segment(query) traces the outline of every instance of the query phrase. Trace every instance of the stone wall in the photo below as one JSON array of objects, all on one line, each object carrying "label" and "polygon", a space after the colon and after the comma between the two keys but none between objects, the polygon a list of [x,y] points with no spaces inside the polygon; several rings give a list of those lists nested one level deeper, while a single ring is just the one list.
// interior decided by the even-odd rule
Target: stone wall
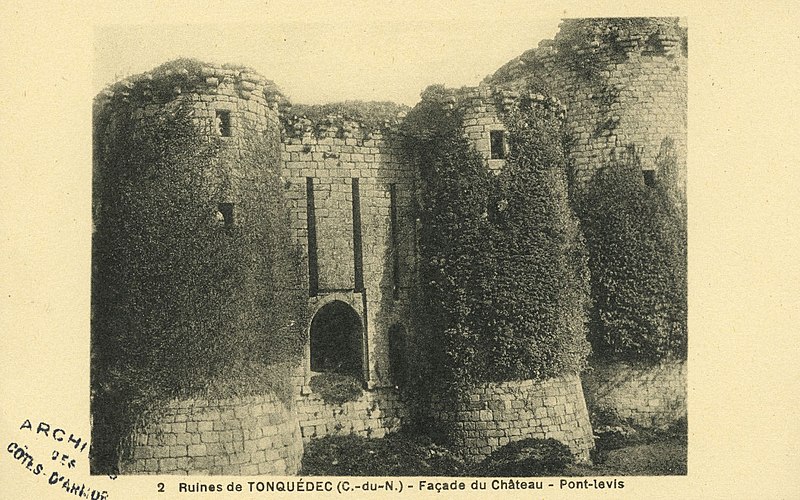
[{"label": "stone wall", "polygon": [[643,170],[656,170],[656,158],[666,138],[673,139],[679,165],[685,165],[687,146],[687,86],[687,58],[677,56],[680,50],[672,44],[667,52],[658,54],[648,51],[644,43],[631,40],[624,60],[617,62],[615,56],[602,51],[597,57],[603,67],[599,81],[588,81],[568,71],[566,78],[570,81],[562,92],[569,113],[567,123],[576,141],[570,152],[578,168],[576,180],[580,185],[588,182],[595,168],[612,154],[619,154],[629,145],[636,145],[641,155]]},{"label": "stone wall", "polygon": [[[189,112],[198,136],[221,137],[218,167],[214,172],[203,172],[210,178],[216,197],[207,201],[214,208],[220,203],[236,203],[246,202],[259,194],[252,181],[260,176],[255,171],[246,171],[240,160],[243,155],[253,153],[255,146],[268,149],[276,153],[280,146],[280,131],[278,115],[280,97],[274,83],[248,69],[232,69],[203,63],[174,61],[170,64],[182,69],[164,69],[160,67],[154,70],[120,82],[98,95],[96,105],[103,107],[114,101],[130,104],[132,108],[132,119],[137,120],[168,110],[182,109]],[[279,158],[273,153],[272,158],[258,166],[262,170],[276,174],[280,171]],[[218,113],[229,113],[229,136],[221,136],[217,121]],[[97,196],[93,206],[94,224],[99,226],[101,209]],[[100,184],[101,172],[95,167],[92,179],[96,190]],[[236,220],[241,223],[246,222],[248,213],[236,209]]]},{"label": "stone wall", "polygon": [[408,414],[397,390],[393,388],[384,388],[364,391],[358,399],[340,404],[328,403],[306,386],[296,397],[295,404],[303,441],[328,436],[353,434],[369,438],[382,438],[388,433],[398,431],[407,420]]},{"label": "stone wall", "polygon": [[687,370],[685,362],[673,361],[646,367],[640,367],[622,363],[598,364],[582,375],[586,401],[590,411],[610,410],[623,419],[629,419],[639,425],[647,427],[658,427],[667,425],[687,416]]},{"label": "stone wall", "polygon": [[510,442],[530,438],[554,438],[566,444],[578,460],[584,462],[589,460],[589,452],[593,447],[593,436],[579,377],[575,374],[538,382],[529,380],[484,384],[470,391],[457,404],[457,410],[447,409],[444,404],[435,404],[432,417],[437,421],[455,451],[471,462],[478,462],[495,450]]},{"label": "stone wall", "polygon": [[464,88],[455,91],[458,101],[458,105],[463,111],[463,120],[464,134],[478,153],[482,156],[488,168],[495,172],[499,172],[505,164],[505,159],[492,159],[490,137],[492,131],[505,131],[506,127],[502,121],[496,105],[495,97],[489,85],[471,88]]},{"label": "stone wall", "polygon": [[[121,466],[126,473],[288,474],[297,473],[304,440],[342,433],[378,437],[400,428],[408,412],[390,381],[389,330],[400,325],[412,339],[410,294],[416,284],[416,224],[412,209],[418,180],[415,166],[403,164],[390,127],[372,127],[337,115],[315,122],[278,109],[281,100],[273,83],[249,71],[204,65],[165,99],[152,77],[136,82],[154,97],[134,112],[145,115],[166,107],[188,104],[201,133],[220,134],[216,122],[218,112],[230,112],[230,137],[223,137],[220,159],[230,183],[221,184],[219,198],[208,203],[239,203],[259,194],[247,186],[254,172],[242,172],[238,160],[255,137],[273,144],[281,157],[261,167],[283,176],[294,235],[311,273],[315,261],[316,290],[309,274],[308,328],[315,312],[334,299],[352,306],[364,324],[363,377],[367,389],[358,400],[340,405],[327,404],[307,386],[312,374],[307,353],[292,409],[271,398],[175,402],[133,434],[131,454]],[[575,47],[577,56],[592,61],[593,74],[564,55],[567,20],[554,41],[544,42],[508,65],[478,88],[453,91],[464,110],[464,133],[492,170],[501,170],[505,160],[491,158],[491,131],[505,130],[498,109],[506,89],[530,80],[566,105],[566,123],[575,141],[571,149],[577,185],[585,185],[598,167],[632,143],[641,151],[644,169],[652,169],[664,139],[674,140],[679,166],[685,165],[687,57],[674,20],[654,20],[638,32],[621,30],[613,45],[599,43]],[[470,461],[479,460],[506,443],[527,437],[556,438],[567,444],[579,459],[586,460],[593,441],[580,380],[574,375],[536,383],[530,381],[487,384],[473,390],[453,411],[435,407],[433,418],[443,424],[454,446]],[[686,413],[685,365],[664,365],[647,372],[620,365],[600,367],[585,375],[586,400],[593,407],[613,407],[622,417],[654,422],[672,420]],[[353,179],[358,179],[363,284],[357,283],[357,230],[354,226]],[[310,256],[308,220],[314,219],[317,250]],[[246,220],[248,213],[237,213],[237,220]],[[313,201],[307,197],[310,178]]]},{"label": "stone wall", "polygon": [[[365,324],[365,380],[370,388],[389,386],[388,347],[388,330],[393,324],[406,323],[409,294],[415,278],[415,224],[412,212],[412,204],[416,175],[414,169],[400,161],[399,152],[388,133],[363,127],[360,123],[334,116],[320,124],[301,117],[285,117],[283,131],[282,174],[286,181],[292,224],[298,244],[303,250],[307,261],[313,256],[309,255],[307,178],[312,178],[314,219],[316,227],[316,257],[319,287],[309,299],[309,322],[322,305],[334,299],[348,303],[359,302],[355,307]],[[353,196],[353,180],[358,178],[363,279],[363,290],[356,290],[354,253]],[[393,240],[391,228],[391,190],[395,193],[396,226]]]},{"label": "stone wall", "polygon": [[129,454],[120,462],[121,474],[158,474],[251,475],[261,474],[278,475],[293,475],[299,471],[303,448],[296,412],[273,396],[267,395],[217,400],[194,399],[170,402],[162,411],[146,416],[147,423],[135,430],[131,437]]},{"label": "stone wall", "polygon": [[[308,384],[314,375],[308,363],[301,367],[295,386],[295,403],[303,440],[351,433],[367,437],[381,437],[400,428],[408,413],[389,379],[388,330],[395,324],[407,325],[409,292],[414,283],[415,259],[415,225],[412,213],[412,199],[415,187],[416,173],[410,166],[403,164],[389,131],[369,128],[356,121],[337,116],[314,122],[302,116],[291,116],[287,113],[283,118],[282,176],[286,179],[293,228],[299,245],[309,260],[308,230],[309,208],[307,178],[312,178],[314,219],[316,228],[316,257],[319,287],[309,298],[309,323],[320,309],[335,300],[350,305],[364,323],[364,381],[368,388],[357,400],[340,404],[326,403]],[[358,179],[363,282],[363,290],[357,290],[354,255],[356,234],[353,224],[353,179]],[[395,235],[392,239],[392,209],[395,213]],[[391,205],[393,190],[395,206]]]},{"label": "stone wall", "polygon": [[[280,137],[278,114],[278,97],[272,95],[272,83],[261,76],[248,70],[237,70],[205,65],[200,72],[205,77],[192,92],[184,92],[178,99],[191,106],[193,119],[199,130],[213,136],[220,136],[217,124],[217,114],[222,111],[230,114],[230,135],[221,137],[220,159],[225,178],[219,180],[219,199],[209,201],[218,203],[225,202],[239,204],[244,207],[249,198],[258,197],[261,191],[252,183],[260,176],[256,173],[246,171],[242,156],[251,152],[258,142],[268,146],[274,153],[267,164],[260,164],[260,168],[272,172],[276,175],[281,171],[278,154]],[[249,214],[239,208],[235,213],[236,224],[246,222]]]},{"label": "stone wall", "polygon": [[564,20],[554,40],[546,40],[505,65],[484,81],[496,86],[519,87],[527,83],[558,98],[567,108],[566,121],[574,142],[571,148],[571,156],[575,162],[575,180],[578,187],[584,186],[592,176],[594,171],[605,163],[611,155],[623,153],[628,145],[635,145],[642,156],[642,170],[656,169],[655,160],[665,139],[673,139],[680,172],[680,187],[685,189],[685,168],[687,149],[687,57],[684,35],[679,28],[677,18]]}]

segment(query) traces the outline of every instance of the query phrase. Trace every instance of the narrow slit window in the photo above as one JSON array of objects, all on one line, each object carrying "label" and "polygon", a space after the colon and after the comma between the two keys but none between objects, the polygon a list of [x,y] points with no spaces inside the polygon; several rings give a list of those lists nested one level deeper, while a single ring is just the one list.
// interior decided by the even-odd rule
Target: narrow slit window
[{"label": "narrow slit window", "polygon": [[231,120],[230,111],[224,110],[216,110],[216,124],[219,135],[223,137],[231,137]]},{"label": "narrow slit window", "polygon": [[360,201],[359,178],[352,178],[352,209],[353,231],[354,267],[354,291],[359,292],[363,292],[365,288],[364,285],[363,262],[361,216]]},{"label": "narrow slit window", "polygon": [[401,387],[405,386],[408,379],[407,366],[407,341],[406,330],[402,324],[395,324],[390,328],[388,333],[389,341],[389,371],[391,383],[397,387]]},{"label": "narrow slit window", "polygon": [[505,153],[506,146],[505,141],[505,132],[502,130],[495,130],[490,132],[491,159],[505,159],[506,154]]},{"label": "narrow slit window", "polygon": [[643,176],[645,184],[649,187],[654,187],[656,182],[656,174],[655,170],[643,170]]},{"label": "narrow slit window", "polygon": [[218,223],[222,226],[226,227],[230,227],[234,225],[234,203],[219,203],[218,206],[217,217]]},{"label": "narrow slit window", "polygon": [[319,277],[317,247],[317,239],[314,192],[314,179],[311,177],[306,177],[306,186],[307,204],[306,208],[307,214],[307,230],[308,262],[309,296],[313,297],[317,296],[319,288]]},{"label": "narrow slit window", "polygon": [[398,232],[397,195],[397,187],[395,183],[390,183],[390,229],[391,247],[392,263],[393,291],[393,297],[395,300],[399,299],[400,283],[400,272]]}]

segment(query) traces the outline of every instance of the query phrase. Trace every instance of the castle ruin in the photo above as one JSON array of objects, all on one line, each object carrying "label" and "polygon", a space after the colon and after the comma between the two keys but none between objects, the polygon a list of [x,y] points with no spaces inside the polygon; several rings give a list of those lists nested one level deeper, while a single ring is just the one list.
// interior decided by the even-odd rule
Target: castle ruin
[{"label": "castle ruin", "polygon": [[[251,474],[295,474],[299,470],[304,441],[329,435],[354,433],[377,438],[401,428],[411,412],[399,387],[414,333],[410,297],[416,285],[416,222],[413,211],[420,166],[407,163],[391,133],[403,121],[404,111],[385,113],[383,123],[362,123],[344,113],[313,117],[301,115],[278,92],[270,81],[250,70],[201,64],[185,70],[169,99],[142,100],[135,113],[145,117],[167,107],[188,108],[199,133],[221,138],[220,161],[235,175],[219,199],[211,200],[220,224],[246,224],[250,174],[237,162],[250,136],[269,137],[280,154],[274,164],[262,165],[283,179],[292,233],[302,255],[307,291],[307,343],[302,363],[293,372],[293,395],[289,403],[269,394],[222,400],[194,398],[171,401],[157,419],[143,422],[131,438],[131,449],[119,466],[122,473]],[[674,19],[564,20],[559,35],[506,64],[477,87],[447,90],[453,106],[464,111],[463,132],[491,170],[502,170],[505,160],[503,104],[515,101],[533,85],[563,105],[567,127],[575,141],[570,151],[574,167],[571,180],[580,190],[603,160],[633,144],[641,151],[643,176],[653,175],[656,157],[665,140],[672,139],[685,180],[687,67],[685,33]],[[667,366],[658,387],[647,392],[643,381],[610,396],[609,383],[595,376],[589,383],[576,374],[539,382],[527,381],[484,384],[468,396],[472,404],[457,409],[431,408],[431,416],[450,426],[452,446],[468,460],[477,461],[508,442],[528,437],[553,437],[567,444],[579,460],[588,460],[593,443],[586,402],[610,397],[631,416],[644,415],[670,420],[685,414],[685,365]],[[321,372],[343,372],[360,378],[365,391],[355,400],[339,404],[327,402],[312,389],[311,378]],[[158,71],[114,85],[97,99],[109,106],[115,96],[154,85],[165,76]],[[99,227],[101,210],[95,205],[95,224]]]}]

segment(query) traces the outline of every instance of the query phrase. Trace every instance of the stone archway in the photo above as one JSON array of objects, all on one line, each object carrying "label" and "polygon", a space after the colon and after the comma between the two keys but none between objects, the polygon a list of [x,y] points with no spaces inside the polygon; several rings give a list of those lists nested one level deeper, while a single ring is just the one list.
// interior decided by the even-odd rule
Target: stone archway
[{"label": "stone archway", "polygon": [[311,323],[310,334],[310,365],[312,372],[328,372],[348,374],[362,379],[363,341],[363,324],[359,315],[350,305],[335,299],[318,310]]}]

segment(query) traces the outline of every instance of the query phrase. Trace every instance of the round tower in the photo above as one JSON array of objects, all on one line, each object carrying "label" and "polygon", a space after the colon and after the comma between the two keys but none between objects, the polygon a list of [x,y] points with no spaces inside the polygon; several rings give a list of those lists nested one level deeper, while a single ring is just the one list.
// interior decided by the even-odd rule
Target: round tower
[{"label": "round tower", "polygon": [[567,106],[567,123],[572,135],[571,156],[574,161],[573,181],[580,189],[590,180],[594,171],[604,165],[611,155],[621,155],[631,146],[635,147],[641,158],[642,171],[656,171],[658,165],[657,158],[673,149],[678,165],[677,179],[679,190],[685,190],[685,170],[687,143],[687,34],[677,18],[592,18],[563,20],[554,39],[540,42],[538,48],[530,50],[508,63],[486,80],[492,84],[517,86],[529,83],[560,99]]},{"label": "round tower", "polygon": [[[687,139],[687,31],[677,18],[614,18],[610,19],[572,19],[563,21],[556,36],[508,63],[486,80],[498,85],[537,87],[560,98],[567,108],[567,124],[571,135],[572,181],[578,199],[597,170],[607,165],[612,157],[631,154],[632,148],[640,162],[644,184],[653,185],[658,178],[674,197],[679,214],[685,214]],[[663,425],[677,422],[686,415],[686,364],[679,360],[664,360],[651,366],[632,366],[624,362],[607,363],[596,356],[592,371],[584,373],[583,380],[589,410],[612,410],[622,418],[633,420],[642,426]]]},{"label": "round tower", "polygon": [[[236,68],[208,65],[194,60],[180,59],[162,65],[152,71],[123,80],[101,93],[96,100],[96,116],[99,121],[108,116],[110,127],[118,126],[122,118],[119,113],[128,114],[131,122],[140,124],[147,119],[167,112],[184,113],[190,118],[197,138],[219,140],[216,152],[218,163],[216,186],[220,198],[208,202],[234,203],[246,197],[246,190],[241,180],[254,173],[242,171],[241,158],[260,146],[273,149],[272,163],[260,165],[260,169],[270,170],[277,175],[280,170],[278,150],[280,142],[278,111],[278,103],[282,99],[274,83],[246,68]],[[103,141],[109,131],[103,128],[95,139],[100,152],[117,146]]]},{"label": "round tower", "polygon": [[95,123],[92,360],[93,472],[244,474],[296,474],[303,446],[291,395],[277,388],[289,385],[293,366],[300,360],[306,340],[301,329],[305,308],[283,194],[280,157],[279,94],[273,83],[245,68],[218,67],[191,60],[177,60],[113,85],[95,100]]}]

